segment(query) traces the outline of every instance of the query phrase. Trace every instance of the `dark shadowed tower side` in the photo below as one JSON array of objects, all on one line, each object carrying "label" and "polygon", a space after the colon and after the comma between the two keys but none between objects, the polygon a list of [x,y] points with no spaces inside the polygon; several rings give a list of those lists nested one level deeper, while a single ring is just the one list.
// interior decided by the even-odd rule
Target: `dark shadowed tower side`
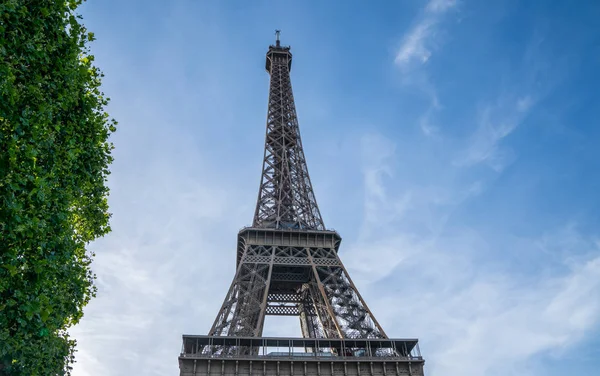
[{"label": "dark shadowed tower side", "polygon": [[[208,336],[185,336],[180,361],[181,375],[224,375],[225,369],[230,366],[233,375],[243,374],[306,375],[308,367],[319,375],[347,374],[361,375],[361,361],[366,375],[374,376],[374,363],[378,374],[423,375],[423,362],[416,339],[389,339],[367,306],[338,256],[341,237],[334,231],[326,230],[313,190],[302,145],[290,77],[292,58],[290,47],[281,46],[277,30],[276,44],[270,46],[266,56],[266,69],[270,76],[270,83],[263,167],[253,225],[238,232],[236,273]],[[262,334],[266,315],[298,316],[303,338],[263,338]],[[283,347],[287,351],[266,353],[269,347]],[[323,361],[328,364],[323,371]]]}]

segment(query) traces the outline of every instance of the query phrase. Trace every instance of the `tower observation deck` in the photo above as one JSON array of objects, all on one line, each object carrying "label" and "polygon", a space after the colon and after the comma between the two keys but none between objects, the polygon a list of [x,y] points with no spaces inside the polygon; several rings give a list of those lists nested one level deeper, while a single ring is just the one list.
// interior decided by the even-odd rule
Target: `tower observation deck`
[{"label": "tower observation deck", "polygon": [[[184,335],[179,361],[180,376],[310,376],[368,376],[422,376],[424,361],[420,353],[417,339],[389,339],[352,281],[338,254],[341,238],[337,232],[325,228],[313,190],[302,145],[290,77],[292,58],[289,46],[281,46],[278,30],[276,43],[268,48],[265,66],[270,78],[266,132],[262,173],[253,223],[239,232],[237,238],[236,271],[226,296],[208,335]],[[303,338],[270,338],[262,336],[266,315],[298,316]]]}]

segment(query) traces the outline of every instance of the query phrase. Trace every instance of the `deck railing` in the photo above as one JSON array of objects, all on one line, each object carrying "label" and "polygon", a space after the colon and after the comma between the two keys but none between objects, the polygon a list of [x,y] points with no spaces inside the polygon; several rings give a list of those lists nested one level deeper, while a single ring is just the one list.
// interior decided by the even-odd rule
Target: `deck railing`
[{"label": "deck railing", "polygon": [[185,358],[243,358],[280,359],[301,358],[307,360],[311,358],[325,359],[329,360],[355,358],[359,357],[365,360],[384,360],[381,358],[391,358],[407,360],[422,360],[417,339],[332,339],[298,338],[242,337],[184,335],[181,356]]}]

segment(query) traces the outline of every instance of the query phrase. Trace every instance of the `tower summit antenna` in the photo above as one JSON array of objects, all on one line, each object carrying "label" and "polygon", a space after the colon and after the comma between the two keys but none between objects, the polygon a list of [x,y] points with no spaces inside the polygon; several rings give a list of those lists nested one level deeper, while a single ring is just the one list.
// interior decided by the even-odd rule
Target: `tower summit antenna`
[{"label": "tower summit antenna", "polygon": [[279,47],[280,47],[280,36],[281,30],[275,30],[276,40],[276,46]]}]

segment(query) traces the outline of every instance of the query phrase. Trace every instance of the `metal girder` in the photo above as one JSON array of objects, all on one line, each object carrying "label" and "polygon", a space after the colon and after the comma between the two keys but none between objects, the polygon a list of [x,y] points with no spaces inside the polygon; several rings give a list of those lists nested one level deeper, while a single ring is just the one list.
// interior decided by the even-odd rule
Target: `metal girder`
[{"label": "metal girder", "polygon": [[[303,306],[299,304],[293,305],[276,305],[268,304],[266,311],[266,315],[292,316],[300,316],[301,312],[301,306]],[[315,316],[314,310],[309,308],[308,315]]]},{"label": "metal girder", "polygon": [[[261,336],[265,315],[300,315],[303,332],[317,338],[386,338],[385,334],[355,287],[334,248],[310,247],[288,247],[272,245],[260,245],[248,244],[238,267],[237,273],[210,333],[212,335],[250,335]],[[286,271],[294,277],[288,279],[282,278]],[[280,275],[278,281],[271,277],[276,274]]]}]

